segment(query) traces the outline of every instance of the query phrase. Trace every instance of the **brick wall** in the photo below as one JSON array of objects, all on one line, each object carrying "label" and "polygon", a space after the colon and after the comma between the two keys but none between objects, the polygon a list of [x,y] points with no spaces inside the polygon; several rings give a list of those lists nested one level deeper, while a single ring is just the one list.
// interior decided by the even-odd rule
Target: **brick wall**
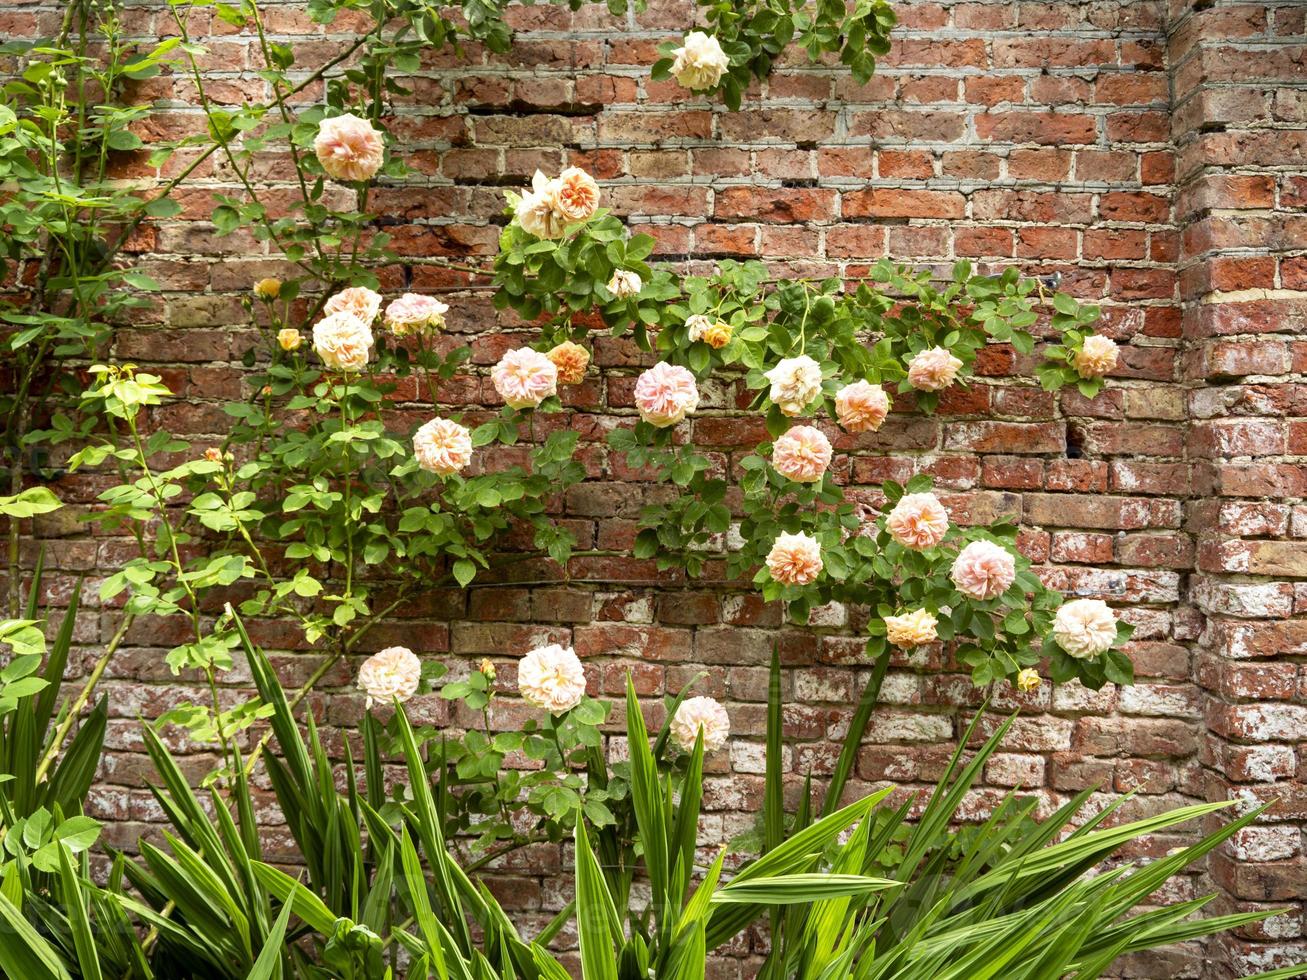
[{"label": "brick wall", "polygon": [[[1300,834],[1307,817],[1307,617],[1307,483],[1306,456],[1307,286],[1307,51],[1302,3],[1018,2],[904,3],[893,50],[865,88],[840,71],[787,63],[734,114],[647,78],[657,45],[690,22],[687,4],[657,3],[638,19],[537,7],[513,11],[520,35],[510,57],[434,55],[389,123],[417,176],[374,196],[405,263],[383,270],[385,286],[449,292],[451,330],[483,370],[503,349],[487,294],[426,261],[432,257],[488,259],[496,245],[502,187],[573,162],[598,175],[615,212],[658,237],[662,258],[691,266],[713,258],[759,256],[794,274],[858,276],[876,256],[940,265],[962,258],[1061,278],[1065,289],[1103,306],[1106,331],[1123,345],[1121,367],[1099,399],[1043,393],[1009,350],[986,351],[977,385],[948,397],[938,417],[895,414],[870,446],[843,444],[836,470],[874,500],[878,481],[931,472],[958,520],[1021,519],[1024,548],[1058,589],[1109,599],[1135,626],[1136,687],[1092,693],[1070,686],[997,701],[1024,711],[973,803],[977,814],[1011,785],[1042,795],[1050,807],[1086,785],[1137,794],[1125,811],[1137,816],[1196,799],[1280,800],[1269,819],[1212,860],[1208,879],[1180,882],[1172,897],[1218,887],[1226,908],[1290,902],[1296,911],[1246,934],[1129,963],[1130,976],[1237,976],[1306,956],[1301,906],[1307,875]],[[705,668],[704,690],[728,701],[737,740],[709,763],[706,835],[718,840],[748,826],[761,798],[766,659],[782,615],[747,589],[690,585],[621,557],[574,559],[565,579],[532,563],[505,570],[499,584],[428,596],[373,639],[455,659],[519,653],[546,636],[574,643],[602,693],[617,694],[628,668],[646,693],[674,690]],[[160,413],[165,424],[204,436],[222,433],[218,401],[241,394],[241,295],[278,265],[250,240],[216,238],[204,220],[224,174],[207,169],[181,198],[187,212],[141,236],[139,264],[168,285],[157,319],[118,332],[117,357],[161,364],[184,400]],[[917,787],[935,778],[977,696],[964,676],[927,657],[895,662],[857,766],[857,791],[886,780]],[[792,782],[828,771],[864,675],[857,609],[823,609],[810,629],[782,629]],[[625,549],[647,487],[607,456],[601,437],[614,416],[628,416],[636,353],[626,343],[596,339],[599,374],[574,391],[569,403],[592,478],[561,503],[584,548]],[[141,625],[110,670],[112,724],[96,806],[112,843],[128,846],[161,815],[146,792],[135,722],[192,694],[162,666],[163,630]],[[537,851],[504,869],[496,888],[530,917],[546,918],[571,896],[558,853]],[[251,39],[215,20],[208,39],[210,92],[222,102],[264,98]],[[66,521],[47,524],[58,596],[74,573],[108,569],[129,554],[125,542],[81,537]],[[762,437],[759,420],[733,412],[731,392],[718,387],[693,425],[699,444],[730,455]],[[293,3],[267,5],[266,22],[311,67],[351,35],[346,17],[325,34]],[[143,84],[141,96],[166,100],[144,135],[168,138],[201,126],[184,79],[166,77]],[[9,34],[49,31],[54,8],[5,0],[0,17]],[[145,36],[170,33],[166,12],[149,3],[129,8],[129,22]],[[268,632],[289,683],[306,677],[313,661]],[[117,619],[107,608],[83,621],[86,661]],[[357,718],[358,699],[321,697],[315,707],[335,723]],[[737,942],[714,976],[747,973],[752,937]],[[68,479],[60,492],[84,504],[100,484]],[[450,397],[461,409],[480,400],[475,384]],[[282,161],[267,161],[270,184],[288,176]],[[352,673],[340,669],[327,686],[345,689]],[[446,705],[433,701],[421,709],[442,722]]]}]

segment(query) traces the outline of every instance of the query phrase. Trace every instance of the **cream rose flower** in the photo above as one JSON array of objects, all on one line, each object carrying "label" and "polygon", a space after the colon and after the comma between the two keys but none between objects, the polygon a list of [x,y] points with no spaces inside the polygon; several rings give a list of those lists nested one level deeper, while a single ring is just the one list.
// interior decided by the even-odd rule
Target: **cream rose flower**
[{"label": "cream rose flower", "polygon": [[951,571],[952,582],[961,594],[978,601],[992,599],[1002,594],[1011,586],[1015,578],[1015,560],[1007,550],[991,542],[982,540],[969,543],[957,556]]},{"label": "cream rose flower", "polygon": [[515,207],[515,217],[520,227],[529,234],[542,239],[553,239],[561,236],[567,221],[558,209],[558,195],[560,187],[557,180],[551,180],[537,169],[533,177],[531,190],[523,194]]},{"label": "cream rose flower", "polygon": [[607,285],[608,291],[615,297],[621,299],[627,299],[637,296],[641,290],[643,285],[641,278],[637,273],[626,270],[616,270]]},{"label": "cream rose flower", "polygon": [[886,520],[886,527],[893,539],[905,547],[922,550],[938,545],[947,533],[949,523],[947,511],[932,492],[905,494],[891,511]]},{"label": "cream rose flower", "polygon": [[376,319],[381,308],[382,298],[378,293],[366,287],[350,287],[339,292],[328,299],[323,308],[324,316],[342,312],[350,313],[370,327]]},{"label": "cream rose flower", "polygon": [[911,385],[919,390],[934,392],[942,390],[952,385],[955,381],[963,362],[944,348],[936,347],[919,352],[908,361],[908,380]]},{"label": "cream rose flower", "polygon": [[715,87],[729,67],[729,59],[716,38],[703,32],[693,31],[685,36],[682,46],[675,49],[671,73],[682,87],[695,91],[705,91]]},{"label": "cream rose flower", "polygon": [[565,341],[550,350],[546,356],[556,367],[559,384],[576,385],[583,380],[590,361],[590,353],[586,348],[570,341]]},{"label": "cream rose flower", "polygon": [[536,407],[546,398],[556,393],[558,377],[557,368],[547,356],[529,348],[520,348],[506,353],[491,371],[491,379],[496,389],[509,407],[519,409]]},{"label": "cream rose flower", "polygon": [[278,331],[277,338],[278,344],[283,351],[289,352],[298,349],[302,343],[302,337],[299,331],[294,328],[284,328]]},{"label": "cream rose flower", "polygon": [[322,167],[329,176],[341,181],[362,181],[371,179],[381,167],[384,159],[384,139],[368,120],[349,113],[322,120],[314,142],[314,151]]},{"label": "cream rose flower", "polygon": [[451,420],[438,418],[429,421],[418,429],[413,440],[415,458],[421,468],[441,476],[453,475],[467,466],[472,458],[473,448],[469,429]]},{"label": "cream rose flower", "polygon": [[595,180],[583,168],[571,167],[563,170],[557,179],[557,189],[555,195],[555,206],[560,216],[567,222],[587,221],[597,210],[600,197],[600,189]]},{"label": "cream rose flower", "polygon": [[850,433],[877,431],[886,419],[890,408],[890,400],[880,385],[861,380],[840,388],[835,397],[836,416],[840,425]]},{"label": "cream rose flower", "polygon": [[634,392],[634,399],[637,410],[643,420],[659,428],[665,428],[679,423],[698,406],[699,394],[693,374],[686,368],[660,361],[638,377]]},{"label": "cream rose flower", "polygon": [[937,638],[937,618],[925,608],[895,616],[886,616],[887,639],[890,643],[903,648],[909,648],[934,642]]},{"label": "cream rose flower", "polygon": [[1070,656],[1080,659],[1094,658],[1106,652],[1115,640],[1117,628],[1117,622],[1114,612],[1100,599],[1077,599],[1065,603],[1057,609],[1052,630],[1055,641]]},{"label": "cream rose flower", "polygon": [[772,463],[777,472],[788,479],[803,483],[819,483],[829,466],[832,458],[832,446],[825,434],[813,426],[800,425],[790,429],[777,438],[773,446]]},{"label": "cream rose flower", "polygon": [[445,325],[445,314],[449,308],[446,304],[433,297],[416,293],[405,293],[389,303],[386,308],[383,319],[386,326],[394,336],[400,337],[443,329]]},{"label": "cream rose flower", "polygon": [[1084,339],[1082,347],[1074,353],[1074,367],[1081,377],[1088,379],[1101,377],[1109,372],[1116,366],[1118,359],[1118,346],[1112,339],[1101,335],[1090,335]]},{"label": "cream rose flower", "polygon": [[822,375],[820,365],[806,354],[797,357],[784,359],[764,375],[770,383],[769,397],[780,409],[783,414],[792,417],[801,415],[821,390]]},{"label": "cream rose flower", "polygon": [[529,704],[556,714],[567,711],[579,704],[586,692],[586,681],[584,669],[572,649],[555,644],[531,650],[520,662],[518,668],[518,686],[520,694]]},{"label": "cream rose flower", "polygon": [[408,648],[397,646],[382,650],[367,659],[360,668],[357,679],[358,687],[367,694],[366,706],[370,708],[374,701],[388,703],[393,699],[405,701],[417,692],[421,677],[421,664],[419,658]]},{"label": "cream rose flower", "polygon": [[313,342],[315,350],[326,365],[333,370],[353,373],[362,371],[368,364],[373,337],[370,327],[350,312],[336,312],[325,317],[313,327]]},{"label": "cream rose flower", "polygon": [[823,568],[820,545],[813,537],[805,533],[788,533],[782,532],[776,539],[766,559],[766,565],[773,579],[781,584],[802,586],[810,584],[817,579]]},{"label": "cream rose flower", "polygon": [[705,754],[719,750],[725,745],[730,731],[729,715],[724,707],[712,697],[698,696],[686,700],[681,703],[669,724],[669,731],[673,740],[684,752],[692,752],[699,734],[702,730]]}]

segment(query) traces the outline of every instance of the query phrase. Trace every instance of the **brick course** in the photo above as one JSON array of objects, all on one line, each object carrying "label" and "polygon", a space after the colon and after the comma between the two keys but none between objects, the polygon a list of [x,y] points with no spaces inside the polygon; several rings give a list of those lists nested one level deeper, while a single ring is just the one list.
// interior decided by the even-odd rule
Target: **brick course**
[{"label": "brick course", "polygon": [[[1070,390],[1051,397],[1032,384],[1028,361],[1000,348],[984,353],[973,388],[950,395],[934,418],[896,412],[879,435],[841,441],[835,466],[870,501],[880,480],[930,472],[959,520],[1021,519],[1024,548],[1051,586],[1112,601],[1135,626],[1136,688],[998,691],[997,707],[1024,712],[984,776],[993,789],[1020,786],[1052,807],[1084,786],[1137,794],[1125,811],[1135,816],[1194,799],[1231,799],[1237,807],[1278,798],[1270,817],[1213,856],[1206,879],[1178,883],[1180,894],[1216,888],[1223,909],[1290,903],[1294,912],[1240,934],[1131,960],[1129,977],[1242,975],[1307,957],[1302,904],[1307,878],[1300,828],[1307,819],[1307,386],[1307,109],[1303,6],[1299,2],[938,2],[902,3],[893,49],[865,88],[844,72],[791,57],[733,113],[647,77],[657,44],[692,22],[690,6],[668,2],[621,21],[599,7],[513,9],[518,36],[511,55],[434,53],[388,121],[415,176],[374,196],[404,262],[380,271],[384,287],[448,292],[450,332],[484,368],[504,349],[487,293],[428,259],[485,260],[495,252],[502,188],[570,163],[593,171],[615,212],[658,239],[658,256],[694,269],[715,258],[763,257],[786,274],[859,276],[881,255],[942,268],[959,258],[1061,279],[1065,289],[1103,307],[1103,329],[1124,346],[1110,387],[1092,403]],[[500,584],[424,596],[371,638],[454,660],[515,654],[544,639],[570,642],[591,665],[595,693],[617,695],[629,667],[642,694],[658,695],[709,669],[704,691],[728,700],[737,740],[708,763],[705,832],[715,841],[747,828],[761,800],[767,653],[779,634],[786,673],[789,786],[829,771],[866,669],[856,637],[865,610],[820,610],[811,629],[782,628],[781,612],[748,591],[696,583],[622,556],[575,558],[565,581],[539,561],[513,565]],[[116,337],[116,357],[160,364],[184,399],[160,413],[162,423],[205,439],[223,432],[217,403],[241,392],[241,294],[280,265],[242,234],[218,239],[207,222],[210,190],[230,190],[221,166],[206,166],[178,197],[185,212],[138,235],[136,261],[167,285],[162,304]],[[979,697],[966,678],[928,654],[896,659],[858,761],[855,792],[885,779],[916,787],[934,779]],[[642,358],[625,340],[595,341],[600,374],[567,396],[591,478],[559,503],[582,548],[628,549],[641,499],[660,492],[606,453],[603,434],[631,411],[632,372]],[[195,693],[161,664],[166,628],[139,623],[106,679],[112,718],[94,813],[110,820],[108,843],[127,847],[163,816],[148,794],[136,725]],[[204,31],[210,94],[220,103],[265,98],[250,37],[215,19]],[[491,888],[542,922],[571,896],[558,853],[536,848],[514,859]],[[124,541],[86,537],[62,518],[47,523],[51,599],[65,600],[73,575],[100,575],[130,554]],[[729,388],[710,389],[693,435],[722,464],[763,434]],[[267,4],[266,23],[311,68],[351,37],[348,16],[324,32],[295,3]],[[201,129],[190,85],[174,74],[143,82],[135,98],[164,100],[141,134],[166,139]],[[342,665],[311,702],[331,723],[351,724],[361,709]],[[0,13],[4,34],[51,32],[54,6],[9,1]],[[289,684],[310,673],[294,631],[260,624]],[[86,666],[118,615],[109,607],[88,612],[79,627]],[[145,37],[171,33],[167,11],[153,2],[127,8],[127,23]],[[712,975],[740,977],[762,939],[739,939]],[[78,476],[57,488],[64,499],[85,506],[103,481]],[[458,408],[482,404],[487,387],[472,381],[447,392]],[[417,707],[425,721],[458,724],[447,703],[431,698]],[[285,160],[268,159],[261,172],[274,187],[290,173]],[[123,176],[149,176],[142,157],[122,159]],[[500,724],[516,725],[516,705],[497,701]],[[971,802],[977,815],[996,795],[987,788]]]}]

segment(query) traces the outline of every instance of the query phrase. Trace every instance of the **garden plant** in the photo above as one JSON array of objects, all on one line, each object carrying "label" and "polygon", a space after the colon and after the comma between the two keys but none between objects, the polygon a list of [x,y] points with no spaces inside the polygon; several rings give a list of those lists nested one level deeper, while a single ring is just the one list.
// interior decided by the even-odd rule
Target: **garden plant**
[{"label": "garden plant", "polygon": [[[268,32],[261,4],[172,0],[172,36],[150,46],[125,39],[114,3],[72,0],[56,38],[0,48],[13,69],[0,110],[0,241],[20,286],[0,300],[6,332],[9,602],[0,637],[11,653],[0,675],[0,969],[19,977],[568,977],[557,941],[573,924],[585,978],[704,978],[710,952],[761,921],[771,930],[764,977],[1098,977],[1122,955],[1257,922],[1267,911],[1200,917],[1205,899],[1150,905],[1163,883],[1258,819],[1259,809],[1203,827],[1204,837],[1168,856],[1132,863],[1116,859],[1135,839],[1218,814],[1218,803],[1122,822],[1114,805],[1091,813],[1088,790],[1050,817],[1013,792],[979,829],[955,834],[962,801],[1012,722],[981,739],[978,715],[928,800],[894,802],[891,787],[850,800],[849,778],[893,655],[941,644],[986,693],[1073,682],[1094,690],[1133,682],[1128,626],[1100,599],[1066,599],[1035,575],[1010,523],[960,524],[922,476],[880,484],[876,507],[847,494],[831,465],[839,439],[871,444],[894,406],[932,414],[944,392],[967,384],[985,347],[1006,344],[1050,391],[1069,385],[1093,399],[1118,358],[1115,343],[1093,330],[1099,311],[1014,269],[984,275],[963,260],[942,277],[881,259],[858,281],[780,277],[761,262],[718,261],[709,272],[653,261],[655,238],[630,230],[586,169],[569,165],[505,193],[499,248],[491,263],[437,261],[458,283],[491,289],[505,351],[487,371],[444,323],[460,296],[383,290],[378,268],[401,261],[369,196],[409,173],[387,112],[424,56],[474,43],[500,55],[512,44],[502,3],[469,0],[456,9],[414,0],[310,0],[303,13],[316,22],[363,18],[356,42],[325,63],[304,65]],[[630,679],[617,711],[567,646],[507,650],[478,664],[447,662],[371,641],[405,605],[437,588],[473,588],[514,563],[553,571],[588,553],[558,518],[556,501],[588,477],[579,429],[570,424],[569,391],[595,372],[590,351],[599,337],[624,338],[644,359],[630,374],[634,412],[607,431],[607,447],[661,490],[641,514],[632,553],[671,573],[728,580],[780,604],[797,627],[831,602],[867,608],[867,680],[836,763],[785,813],[779,659],[773,657],[766,745],[767,791],[758,831],[734,853],[699,846],[705,758],[728,744],[728,710],[690,685],[670,698],[653,733]],[[132,266],[125,245],[152,220],[179,214],[188,179],[211,161],[241,188],[211,202],[215,233],[247,235],[279,255],[284,274],[248,284],[244,396],[226,402],[227,439],[206,448],[168,430],[163,410],[181,397],[160,374],[113,357],[115,329],[152,303],[159,286]],[[852,4],[703,4],[700,25],[663,46],[649,73],[733,109],[789,46],[838,63],[863,84],[887,49],[894,15],[881,0]],[[181,624],[166,664],[203,694],[139,725],[168,832],[127,854],[97,844],[102,826],[83,811],[105,738],[106,708],[95,689],[134,623]],[[80,585],[60,618],[42,611],[42,567],[23,569],[23,528],[59,508],[57,468],[98,474],[104,486],[86,518],[102,531],[129,535],[138,549],[98,586],[101,602],[121,604],[119,627],[82,682],[60,694],[79,615]],[[525,935],[481,877],[523,847],[569,841],[576,897],[544,930]],[[163,73],[191,81],[204,127],[149,154],[161,181],[125,184],[114,164],[142,148],[132,86]],[[210,98],[191,20],[203,13],[256,37],[268,102],[232,107]],[[695,448],[693,422],[717,388],[762,418],[767,439],[726,461]],[[357,682],[360,724],[353,737],[324,733],[311,696],[342,664]],[[294,868],[266,859],[253,784],[267,780],[297,848]],[[284,684],[266,650],[288,623],[311,665],[301,683]],[[220,760],[194,786],[169,745],[182,736]],[[421,723],[405,703],[430,691],[449,702],[454,725]],[[258,177],[269,156],[290,169],[296,193],[271,199]],[[496,404],[458,410],[452,390],[484,381]],[[530,709],[520,730],[494,723],[506,699]],[[242,668],[252,680],[243,697],[227,679]]]}]

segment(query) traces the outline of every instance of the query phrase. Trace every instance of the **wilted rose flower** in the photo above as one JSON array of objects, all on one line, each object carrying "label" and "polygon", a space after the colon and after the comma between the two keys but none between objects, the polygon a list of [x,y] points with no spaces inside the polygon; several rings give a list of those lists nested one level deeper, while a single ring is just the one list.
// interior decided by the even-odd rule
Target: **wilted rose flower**
[{"label": "wilted rose flower", "polygon": [[773,446],[772,463],[777,472],[788,479],[803,483],[813,483],[821,480],[831,461],[833,448],[824,433],[812,426],[800,425],[792,428],[778,437]]},{"label": "wilted rose flower", "polygon": [[615,297],[621,299],[629,299],[639,294],[643,284],[641,278],[637,273],[625,270],[615,270],[607,286],[608,291]]},{"label": "wilted rose flower", "polygon": [[556,393],[558,373],[554,363],[546,356],[530,348],[520,348],[506,353],[491,371],[491,378],[496,389],[510,407],[517,409],[536,407],[546,398]]},{"label": "wilted rose flower", "polygon": [[686,322],[690,341],[701,341],[716,349],[720,349],[730,342],[733,331],[731,324],[721,320],[714,320],[702,314],[689,316]]},{"label": "wilted rose flower", "polygon": [[894,540],[905,547],[922,550],[938,545],[943,539],[949,527],[948,513],[933,493],[926,492],[903,495],[885,520],[887,529]]},{"label": "wilted rose flower", "polygon": [[1018,671],[1015,682],[1015,685],[1019,691],[1028,692],[1039,689],[1041,683],[1041,679],[1038,671],[1033,668],[1024,668]]},{"label": "wilted rose flower", "polygon": [[210,462],[219,463],[222,461],[222,453],[220,449],[211,446],[204,451],[204,459]]},{"label": "wilted rose flower", "polygon": [[962,361],[943,348],[935,347],[920,352],[909,359],[908,381],[913,387],[925,391],[937,391],[945,389],[953,384],[962,365]]},{"label": "wilted rose flower", "polygon": [[370,327],[377,318],[382,302],[382,296],[369,288],[360,286],[347,288],[330,297],[324,305],[323,310],[324,316],[340,312],[349,312]]},{"label": "wilted rose flower", "polygon": [[401,295],[387,305],[383,318],[386,326],[394,336],[399,337],[442,329],[445,325],[445,314],[448,310],[448,305],[431,296],[409,292]]},{"label": "wilted rose flower", "polygon": [[282,328],[277,335],[277,342],[281,349],[288,352],[298,349],[302,343],[302,337],[299,331],[294,328]]},{"label": "wilted rose flower", "polygon": [[451,420],[438,418],[428,421],[419,428],[413,438],[414,454],[419,466],[423,469],[441,476],[449,476],[465,468],[471,460],[473,449],[469,429]]},{"label": "wilted rose flower", "polygon": [[523,194],[515,209],[515,217],[520,227],[528,233],[542,239],[553,239],[561,236],[568,221],[558,209],[559,184],[556,180],[552,181],[537,169],[533,177],[531,190]]},{"label": "wilted rose flower", "polygon": [[1114,613],[1106,603],[1097,599],[1076,599],[1068,602],[1059,607],[1055,616],[1052,630],[1055,641],[1070,656],[1081,659],[1097,657],[1110,649],[1116,637],[1117,621]]},{"label": "wilted rose flower", "polygon": [[1108,337],[1094,334],[1085,338],[1081,347],[1074,355],[1074,367],[1081,377],[1088,379],[1100,377],[1106,374],[1116,366],[1118,358],[1118,345]]},{"label": "wilted rose flower", "polygon": [[554,644],[532,650],[520,661],[518,669],[518,685],[520,694],[529,704],[556,714],[567,711],[579,704],[585,695],[586,681],[583,667],[572,649]]},{"label": "wilted rose flower", "polygon": [[886,616],[887,639],[890,643],[905,649],[934,642],[937,638],[937,618],[930,612],[923,608],[902,615]]},{"label": "wilted rose flower", "polygon": [[729,67],[729,59],[715,37],[699,31],[692,31],[685,36],[682,46],[673,50],[674,58],[671,72],[681,86],[696,91],[705,91],[715,87]]},{"label": "wilted rose flower", "polygon": [[773,579],[781,584],[803,586],[813,583],[821,573],[823,565],[819,543],[807,533],[788,533],[782,532],[776,539],[766,559],[766,564]]},{"label": "wilted rose flower", "polygon": [[858,433],[878,430],[886,418],[890,408],[889,398],[880,385],[860,380],[840,388],[835,397],[835,408],[838,422],[849,433]]},{"label": "wilted rose flower", "polygon": [[569,385],[579,384],[583,379],[590,361],[590,353],[586,348],[570,341],[564,341],[550,350],[546,356],[556,367],[559,383]]},{"label": "wilted rose flower", "polygon": [[329,368],[345,372],[360,372],[366,367],[374,337],[368,325],[350,312],[336,312],[325,317],[313,327],[313,341],[315,350]]},{"label": "wilted rose flower", "polygon": [[769,398],[787,416],[793,417],[801,415],[820,392],[822,378],[820,365],[806,354],[797,357],[784,359],[764,375],[770,383]]},{"label": "wilted rose flower", "polygon": [[275,278],[269,277],[259,281],[254,285],[253,290],[256,297],[263,300],[272,301],[279,297],[281,286],[281,282]]},{"label": "wilted rose flower", "polygon": [[404,702],[418,690],[421,676],[421,664],[419,658],[408,648],[396,646],[381,651],[368,658],[360,668],[357,680],[359,688],[367,693],[366,706],[370,707],[374,701],[388,702],[394,697]]},{"label": "wilted rose flower", "polygon": [[663,362],[659,362],[638,377],[634,392],[634,399],[641,418],[654,426],[662,428],[678,424],[697,407],[699,395],[693,374],[688,369]]},{"label": "wilted rose flower", "polygon": [[730,723],[726,709],[712,697],[698,696],[686,700],[681,703],[669,724],[669,731],[673,740],[684,752],[692,752],[699,734],[702,730],[705,754],[716,751],[724,746],[729,735]]},{"label": "wilted rose flower", "polygon": [[571,167],[562,171],[558,179],[557,189],[555,197],[556,207],[561,217],[568,222],[576,222],[588,220],[597,210],[600,197],[600,189],[595,180],[583,168]]},{"label": "wilted rose flower", "polygon": [[999,596],[1011,586],[1015,578],[1015,562],[1013,556],[1004,548],[991,542],[982,540],[970,543],[959,553],[952,568],[951,577],[955,586],[963,595],[976,600],[987,600]]},{"label": "wilted rose flower", "polygon": [[325,172],[335,179],[345,181],[363,181],[372,178],[381,167],[384,159],[384,141],[381,133],[367,120],[349,113],[322,120],[314,142],[314,151]]}]

